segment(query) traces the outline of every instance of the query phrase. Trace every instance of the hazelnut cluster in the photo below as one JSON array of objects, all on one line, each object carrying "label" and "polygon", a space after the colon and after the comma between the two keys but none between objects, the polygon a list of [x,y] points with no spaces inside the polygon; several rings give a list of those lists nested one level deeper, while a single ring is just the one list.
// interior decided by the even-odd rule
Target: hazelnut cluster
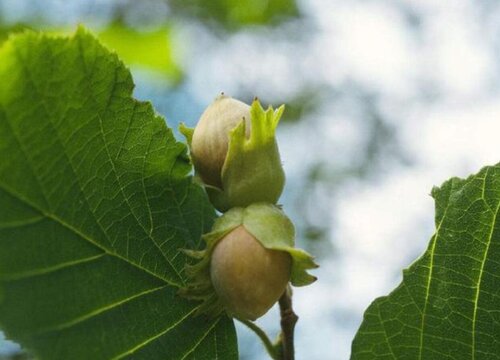
[{"label": "hazelnut cluster", "polygon": [[295,231],[292,223],[277,204],[284,187],[285,179],[275,135],[276,128],[285,106],[274,110],[270,107],[265,111],[256,99],[251,106],[227,96],[221,95],[205,110],[195,128],[190,129],[181,124],[180,130],[187,139],[196,175],[202,183],[214,207],[223,213],[216,221],[211,231],[203,236],[207,248],[201,251],[185,250],[188,255],[198,260],[194,265],[188,265],[186,270],[190,280],[188,286],[180,291],[186,297],[203,301],[197,312],[216,315],[224,311],[230,316],[247,320],[255,320],[267,312],[285,291],[289,282],[295,286],[306,286],[317,279],[306,272],[318,266],[307,252],[294,247]]}]

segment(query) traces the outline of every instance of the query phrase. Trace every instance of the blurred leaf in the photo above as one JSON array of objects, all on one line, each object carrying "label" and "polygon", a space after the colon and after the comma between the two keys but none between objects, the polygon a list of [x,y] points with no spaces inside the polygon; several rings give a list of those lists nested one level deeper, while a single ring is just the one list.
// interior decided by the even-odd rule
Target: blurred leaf
[{"label": "blurred leaf", "polygon": [[171,28],[165,25],[152,31],[140,31],[129,27],[119,22],[115,22],[99,33],[98,36],[101,41],[111,49],[115,50],[123,61],[128,65],[136,65],[146,67],[160,72],[164,74],[173,82],[177,82],[182,78],[182,73],[180,68],[173,58],[174,51],[171,38],[172,34]]},{"label": "blurred leaf", "polygon": [[129,72],[118,59],[82,29],[72,38],[58,38],[29,33],[12,37],[0,50],[0,233],[0,325],[7,335],[43,359],[105,359],[131,357],[135,359],[184,358],[215,359],[237,359],[236,337],[232,322],[226,317],[210,319],[192,317],[195,306],[176,295],[178,287],[185,283],[183,272],[186,259],[177,249],[196,246],[203,232],[208,230],[215,215],[202,189],[191,181],[185,145],[177,142],[162,118],[156,116],[150,104],[137,101],[131,97],[133,83]]},{"label": "blurred leaf", "polygon": [[479,173],[464,180],[455,178],[448,181],[440,188],[435,188],[432,194],[436,202],[436,232],[423,256],[404,272],[403,282],[390,295],[375,300],[366,311],[363,322],[353,342],[351,359],[356,360],[396,359],[419,360],[463,359],[490,360],[500,359],[500,216],[500,164],[482,169]]},{"label": "blurred leaf", "polygon": [[328,100],[324,98],[326,93],[331,90],[321,86],[319,87],[305,87],[301,89],[300,93],[296,95],[291,99],[285,99],[287,98],[272,100],[277,103],[287,103],[286,108],[282,121],[285,123],[296,123],[305,119],[313,112],[320,108],[321,104],[331,100],[334,96],[330,96]]},{"label": "blurred leaf", "polygon": [[210,1],[200,0],[170,0],[169,4],[178,12],[186,13],[208,23],[217,23],[230,30],[236,30],[242,27],[250,25],[272,25],[277,24],[284,20],[296,17],[300,14],[295,0],[214,0]]},{"label": "blurred leaf", "polygon": [[[129,66],[138,66],[155,71],[164,75],[166,79],[171,83],[177,83],[182,79],[183,75],[181,67],[175,62],[173,54],[175,50],[172,43],[172,32],[171,28],[165,25],[154,30],[142,31],[131,28],[119,22],[114,22],[103,30],[98,33],[99,39],[110,49],[117,52],[121,59]],[[29,26],[22,24],[18,24],[10,26],[0,27],[0,44],[8,38],[9,34],[13,34],[21,32],[28,29],[33,29],[33,26]],[[42,24],[32,24],[39,30],[54,35],[66,35],[70,34],[72,30],[67,28],[60,28]]]}]

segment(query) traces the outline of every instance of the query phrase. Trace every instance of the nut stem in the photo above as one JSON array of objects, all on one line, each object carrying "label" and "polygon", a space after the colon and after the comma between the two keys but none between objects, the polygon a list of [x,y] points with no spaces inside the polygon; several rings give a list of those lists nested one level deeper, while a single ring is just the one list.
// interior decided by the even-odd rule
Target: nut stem
[{"label": "nut stem", "polygon": [[281,317],[281,328],[282,330],[280,335],[281,345],[281,360],[294,360],[295,358],[294,353],[294,332],[295,326],[298,320],[298,316],[294,312],[292,306],[292,294],[291,289],[288,285],[287,289],[279,300],[280,313]]},{"label": "nut stem", "polygon": [[280,354],[278,350],[281,350],[274,345],[273,345],[271,341],[267,335],[264,330],[263,330],[256,324],[252,321],[244,319],[236,318],[239,321],[245,325],[251,330],[260,338],[264,345],[268,353],[273,360],[281,360]]}]

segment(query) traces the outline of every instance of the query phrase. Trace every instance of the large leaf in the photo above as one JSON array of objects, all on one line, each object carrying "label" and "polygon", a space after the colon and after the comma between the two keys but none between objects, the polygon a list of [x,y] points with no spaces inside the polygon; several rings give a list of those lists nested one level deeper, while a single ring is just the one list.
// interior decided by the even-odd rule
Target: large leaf
[{"label": "large leaf", "polygon": [[439,188],[435,188],[432,194],[436,201],[436,232],[423,256],[404,272],[403,282],[388,296],[377,299],[366,311],[364,320],[353,343],[351,359],[362,360],[390,359],[421,360],[465,359],[480,360],[491,360],[500,359],[500,215],[500,165],[487,167],[465,180],[453,178]]},{"label": "large leaf", "polygon": [[214,212],[201,189],[192,183],[184,145],[176,142],[163,119],[156,115],[150,104],[136,101],[131,96],[133,85],[130,73],[116,57],[81,28],[73,38],[55,38],[29,33],[12,37],[0,51],[0,325],[9,338],[16,340],[43,359],[233,359],[237,357],[235,333],[232,322],[224,317],[212,320],[193,317],[194,305],[176,296],[177,289],[186,282],[182,272],[186,259],[177,249],[196,246],[202,233],[210,228]]}]

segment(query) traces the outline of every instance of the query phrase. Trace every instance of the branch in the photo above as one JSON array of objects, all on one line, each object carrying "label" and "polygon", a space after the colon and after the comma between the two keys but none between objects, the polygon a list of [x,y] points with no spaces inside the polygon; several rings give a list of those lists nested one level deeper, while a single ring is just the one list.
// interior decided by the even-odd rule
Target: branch
[{"label": "branch", "polygon": [[292,292],[289,286],[279,300],[280,313],[281,317],[281,327],[282,331],[280,335],[281,339],[281,348],[282,360],[294,360],[294,329],[296,324],[298,320],[298,316],[294,312],[292,306]]}]

